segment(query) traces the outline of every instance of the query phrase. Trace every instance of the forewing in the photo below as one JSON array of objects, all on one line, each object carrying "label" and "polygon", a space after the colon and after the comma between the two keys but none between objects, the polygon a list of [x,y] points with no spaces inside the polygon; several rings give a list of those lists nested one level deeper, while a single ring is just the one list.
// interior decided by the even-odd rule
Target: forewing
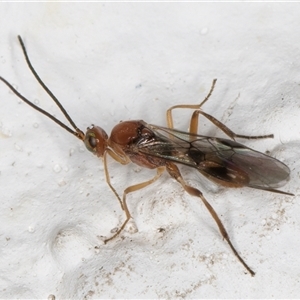
[{"label": "forewing", "polygon": [[[234,174],[247,174],[247,183],[243,184],[250,187],[264,189],[280,187],[286,183],[289,178],[290,170],[285,164],[274,158],[249,148],[241,144],[231,140],[219,138],[214,138],[198,135],[192,135],[188,133],[172,129],[161,127],[154,125],[147,125],[148,128],[155,132],[156,140],[142,145],[138,150],[145,154],[163,158],[178,163],[187,165],[195,168],[208,177],[212,177],[220,181],[226,181],[229,177],[224,173],[229,173],[230,181],[234,183]],[[208,169],[209,165],[215,166]]]},{"label": "forewing", "polygon": [[290,172],[289,168],[282,162],[274,158],[249,148],[243,145],[231,140],[217,138],[208,140],[213,145],[216,150],[216,155],[229,165],[232,164],[239,169],[248,174],[249,178],[248,186],[259,188],[266,188],[270,187],[273,188],[282,186],[288,181]]}]

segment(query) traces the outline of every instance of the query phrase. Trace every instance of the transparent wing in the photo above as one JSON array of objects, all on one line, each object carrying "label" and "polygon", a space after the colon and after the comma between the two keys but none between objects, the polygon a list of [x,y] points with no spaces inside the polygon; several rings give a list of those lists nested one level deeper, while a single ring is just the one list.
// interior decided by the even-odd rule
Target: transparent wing
[{"label": "transparent wing", "polygon": [[137,145],[139,152],[148,155],[158,157],[195,168],[207,177],[221,184],[236,187],[243,186],[247,186],[255,188],[269,190],[284,185],[289,179],[290,170],[285,164],[274,158],[249,148],[232,140],[195,135],[173,129],[166,128],[154,125],[146,124],[146,127],[154,133],[155,139]]}]

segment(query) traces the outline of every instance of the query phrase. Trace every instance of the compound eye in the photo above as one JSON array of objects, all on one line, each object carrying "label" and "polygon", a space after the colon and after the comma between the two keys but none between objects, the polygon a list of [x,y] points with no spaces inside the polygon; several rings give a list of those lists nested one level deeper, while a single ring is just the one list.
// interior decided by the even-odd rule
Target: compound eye
[{"label": "compound eye", "polygon": [[94,136],[90,135],[88,139],[89,144],[91,148],[96,148],[97,144],[97,140]]},{"label": "compound eye", "polygon": [[90,151],[94,153],[98,150],[96,149],[98,141],[94,133],[87,133],[86,136],[84,143],[85,143],[86,148]]}]

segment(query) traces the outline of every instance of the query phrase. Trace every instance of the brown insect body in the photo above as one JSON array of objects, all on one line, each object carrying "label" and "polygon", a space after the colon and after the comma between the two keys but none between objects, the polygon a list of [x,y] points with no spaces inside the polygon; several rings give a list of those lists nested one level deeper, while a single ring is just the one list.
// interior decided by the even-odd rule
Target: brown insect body
[{"label": "brown insect body", "polygon": [[140,148],[147,145],[157,141],[157,137],[154,132],[147,128],[147,124],[141,120],[135,121],[125,121],[120,123],[114,127],[111,133],[110,140],[110,144],[113,149],[120,149],[130,160],[132,162],[142,167],[153,169],[157,168],[161,166],[165,166],[165,159],[161,158],[151,155],[147,155],[140,150]]},{"label": "brown insect body", "polygon": [[104,131],[101,128],[101,136],[96,135],[100,128],[96,127],[88,130],[87,135],[95,130],[96,142],[94,150],[92,152],[98,156],[103,156],[105,148],[103,144],[108,145],[117,154],[122,157],[128,157],[131,162],[143,167],[153,169],[162,166],[166,166],[166,161],[171,161],[189,166],[195,168],[205,176],[219,184],[229,187],[242,187],[246,186],[258,189],[266,189],[281,193],[281,191],[271,189],[283,185],[289,180],[289,168],[284,164],[274,158],[254,150],[234,141],[220,138],[213,138],[201,135],[193,135],[177,130],[149,124],[141,120],[135,121],[127,121],[121,122],[113,128],[110,139],[105,132],[105,143],[102,137]]},{"label": "brown insect body", "polygon": [[[288,195],[292,194],[275,189],[285,183],[289,178],[289,168],[283,163],[276,159],[247,147],[234,141],[235,137],[253,139],[274,137],[273,135],[257,136],[246,136],[236,134],[212,116],[202,111],[201,107],[209,98],[214,88],[216,80],[214,80],[210,91],[202,103],[195,105],[177,105],[170,108],[167,112],[168,128],[149,124],[141,120],[121,122],[114,127],[110,136],[100,127],[94,125],[84,134],[75,124],[59,101],[42,81],[31,64],[21,37],[18,36],[28,66],[39,83],[59,107],[74,129],[70,128],[50,114],[34,104],[17,91],[5,78],[0,78],[16,95],[29,105],[43,114],[84,142],[87,149],[97,156],[103,158],[105,174],[107,183],[116,196],[126,215],[126,219],[115,234],[104,241],[105,243],[119,235],[131,217],[126,200],[127,194],[146,187],[158,179],[165,170],[191,195],[200,198],[217,224],[221,234],[226,241],[238,259],[252,276],[255,274],[238,253],[232,244],[228,234],[222,222],[214,209],[199,190],[187,184],[182,177],[176,163],[186,165],[195,169],[211,180],[226,187],[249,187]],[[128,187],[124,191],[122,200],[110,182],[110,178],[107,165],[107,159],[108,155],[121,164],[127,164],[132,162],[142,167],[157,170],[156,175],[150,180]],[[204,116],[232,139],[215,138],[197,134],[199,114]],[[189,132],[183,132],[173,128],[173,122],[172,111],[178,108],[194,109],[191,119]]]}]

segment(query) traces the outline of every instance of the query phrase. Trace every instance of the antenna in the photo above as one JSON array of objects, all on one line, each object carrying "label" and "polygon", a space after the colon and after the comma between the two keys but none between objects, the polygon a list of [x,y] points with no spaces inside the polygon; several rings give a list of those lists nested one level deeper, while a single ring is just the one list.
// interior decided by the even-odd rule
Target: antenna
[{"label": "antenna", "polygon": [[63,123],[52,115],[46,111],[37,106],[16,90],[7,80],[0,76],[0,80],[6,84],[11,90],[15,94],[22,100],[29,105],[52,120],[60,126],[81,140],[84,140],[85,135],[76,125],[59,101],[45,84],[39,76],[32,65],[28,56],[27,51],[20,35],[18,39],[22,48],[23,53],[28,66],[34,76],[39,83],[57,105],[75,130],[75,131]]}]

